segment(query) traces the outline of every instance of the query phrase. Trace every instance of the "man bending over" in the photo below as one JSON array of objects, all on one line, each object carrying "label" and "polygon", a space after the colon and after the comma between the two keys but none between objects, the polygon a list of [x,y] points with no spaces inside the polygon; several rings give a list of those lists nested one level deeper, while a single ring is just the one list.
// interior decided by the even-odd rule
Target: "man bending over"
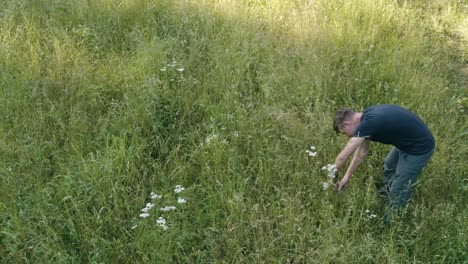
[{"label": "man bending over", "polygon": [[343,108],[337,111],[334,118],[334,130],[351,138],[336,158],[335,163],[338,171],[343,168],[349,156],[353,154],[351,162],[343,177],[335,186],[335,190],[341,190],[347,188],[353,173],[358,166],[365,158],[369,149],[370,141],[394,145],[384,161],[384,186],[379,193],[388,195],[390,208],[393,211],[406,207],[412,193],[414,183],[432,156],[435,146],[435,140],[430,130],[418,116],[408,110],[396,105],[377,105],[366,108],[363,112],[355,112],[351,109]]}]

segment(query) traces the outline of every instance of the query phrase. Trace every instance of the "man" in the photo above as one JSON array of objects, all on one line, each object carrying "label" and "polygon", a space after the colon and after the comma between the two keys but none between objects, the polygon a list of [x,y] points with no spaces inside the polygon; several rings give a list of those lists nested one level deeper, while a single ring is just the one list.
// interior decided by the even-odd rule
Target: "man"
[{"label": "man", "polygon": [[370,141],[394,145],[385,159],[384,164],[384,188],[378,191],[387,194],[391,209],[400,209],[406,207],[412,193],[413,186],[418,176],[429,161],[434,151],[435,141],[431,132],[419,117],[408,110],[396,105],[376,105],[367,108],[362,112],[355,112],[350,109],[343,108],[337,111],[334,120],[334,130],[351,138],[336,158],[335,163],[338,171],[343,168],[349,156],[354,153],[350,164],[343,177],[335,186],[335,190],[345,189],[349,185],[351,176],[360,163],[365,159],[369,149]]}]

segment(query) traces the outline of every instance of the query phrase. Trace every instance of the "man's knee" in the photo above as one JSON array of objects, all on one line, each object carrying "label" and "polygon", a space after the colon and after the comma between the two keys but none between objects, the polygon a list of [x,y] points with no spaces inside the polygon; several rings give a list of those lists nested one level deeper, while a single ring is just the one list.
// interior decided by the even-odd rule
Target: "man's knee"
[{"label": "man's knee", "polygon": [[412,195],[413,189],[414,184],[410,182],[409,183],[402,186],[398,186],[392,185],[389,196],[389,203],[391,207],[399,208],[403,208],[406,207]]},{"label": "man's knee", "polygon": [[394,147],[392,149],[385,158],[384,161],[384,168],[390,170],[394,170],[398,163],[399,157],[400,155],[399,150]]}]

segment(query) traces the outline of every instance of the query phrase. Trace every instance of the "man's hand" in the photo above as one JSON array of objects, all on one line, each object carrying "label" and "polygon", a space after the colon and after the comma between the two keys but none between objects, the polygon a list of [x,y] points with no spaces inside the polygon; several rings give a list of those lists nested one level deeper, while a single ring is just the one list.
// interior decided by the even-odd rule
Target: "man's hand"
[{"label": "man's hand", "polygon": [[349,183],[349,177],[345,176],[340,180],[340,181],[336,183],[334,187],[334,191],[339,191],[343,190],[347,188]]}]

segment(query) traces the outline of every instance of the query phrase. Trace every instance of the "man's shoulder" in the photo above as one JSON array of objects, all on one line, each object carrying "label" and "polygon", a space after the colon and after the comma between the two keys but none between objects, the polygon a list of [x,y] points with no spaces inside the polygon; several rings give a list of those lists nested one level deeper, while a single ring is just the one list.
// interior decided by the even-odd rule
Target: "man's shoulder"
[{"label": "man's shoulder", "polygon": [[375,105],[367,107],[364,110],[364,112],[383,111],[394,110],[405,110],[404,108],[398,105],[392,104],[377,104],[379,105]]},{"label": "man's shoulder", "polygon": [[378,104],[380,105],[376,105],[365,108],[363,112],[363,117],[366,118],[377,116],[384,116],[398,114],[405,113],[409,111],[397,105],[389,104]]}]

